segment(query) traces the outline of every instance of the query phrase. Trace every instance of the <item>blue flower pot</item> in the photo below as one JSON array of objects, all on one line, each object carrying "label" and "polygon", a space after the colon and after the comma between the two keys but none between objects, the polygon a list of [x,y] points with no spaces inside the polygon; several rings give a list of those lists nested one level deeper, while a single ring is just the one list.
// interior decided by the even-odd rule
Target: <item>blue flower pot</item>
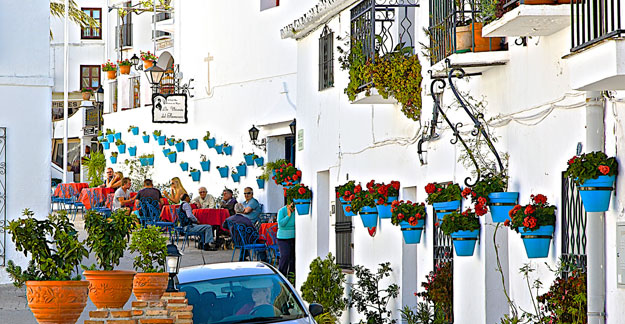
[{"label": "blue flower pot", "polygon": [[291,185],[287,185],[287,183],[286,182],[282,182],[281,185],[288,189],[292,187],[294,187],[292,186],[300,183],[300,180],[295,181],[291,182]]},{"label": "blue flower pot", "polygon": [[157,135],[153,133],[152,135],[154,139],[154,140],[158,140],[159,136],[157,136]]},{"label": "blue flower pot", "polygon": [[457,256],[472,256],[474,253],[476,243],[479,236],[479,230],[467,231],[469,230],[462,230],[451,233],[452,238],[455,252]]},{"label": "blue flower pot", "polygon": [[193,181],[198,182],[200,181],[200,177],[201,173],[200,171],[195,171],[197,172],[191,172],[190,174]]},{"label": "blue flower pot", "polygon": [[117,157],[115,156],[110,156],[110,160],[112,164],[116,164],[117,162]]},{"label": "blue flower pot", "polygon": [[545,226],[539,226],[536,230],[532,231],[524,231],[522,226],[518,228],[522,238],[528,258],[544,258],[548,256],[549,252],[550,245],[554,230],[554,225],[547,225]]},{"label": "blue flower pot", "polygon": [[115,133],[114,136],[115,140],[121,140],[121,133]]},{"label": "blue flower pot", "polygon": [[238,165],[237,167],[236,165],[237,172],[241,177],[245,177],[246,175],[247,166],[245,165]]},{"label": "blue flower pot", "polygon": [[375,207],[363,206],[359,212],[359,214],[363,223],[363,226],[369,228],[378,226],[377,225],[378,215],[377,208]]},{"label": "blue flower pot", "polygon": [[174,146],[175,142],[173,138],[169,138],[171,139],[167,139],[166,141],[169,146]]},{"label": "blue flower pot", "polygon": [[180,143],[176,143],[175,145],[177,152],[184,152],[185,145],[184,142],[178,142]]},{"label": "blue flower pot", "polygon": [[149,135],[145,135],[143,136],[142,137],[144,143],[149,143],[150,137]]},{"label": "blue flower pot", "polygon": [[231,176],[234,182],[240,182],[240,175],[238,174],[233,174],[235,173],[231,174]]},{"label": "blue flower pot", "polygon": [[233,150],[232,146],[225,146],[227,147],[223,147],[223,152],[227,155],[232,155],[232,150]]},{"label": "blue flower pot", "polygon": [[137,147],[135,146],[131,147],[129,147],[128,150],[129,151],[129,155],[134,157],[135,156],[136,156]]},{"label": "blue flower pot", "polygon": [[425,218],[418,221],[416,226],[411,226],[408,222],[404,221],[400,222],[400,225],[405,244],[416,244],[420,243],[421,238],[425,223]]},{"label": "blue flower pot", "polygon": [[139,128],[137,127],[133,127],[131,130],[132,134],[134,135],[138,135],[139,133]]},{"label": "blue flower pot", "polygon": [[219,154],[223,154],[223,145],[215,145],[214,147],[218,155]]},{"label": "blue flower pot", "polygon": [[260,167],[264,165],[264,159],[263,157],[259,157],[259,158],[254,159],[254,161],[257,167]]},{"label": "blue flower pot", "polygon": [[218,168],[218,170],[220,174],[221,178],[227,178],[228,176],[228,172],[229,168],[227,166],[225,167]]},{"label": "blue flower pot", "polygon": [[293,199],[298,215],[308,215],[310,212],[311,199]]},{"label": "blue flower pot", "polygon": [[438,220],[442,220],[445,215],[449,214],[454,211],[459,210],[460,208],[461,201],[459,200],[454,200],[456,201],[445,202],[433,203],[433,208],[436,212],[436,213]]},{"label": "blue flower pot", "polygon": [[153,158],[148,158],[148,165],[153,166],[154,164],[154,158],[152,157]]},{"label": "blue flower pot", "polygon": [[106,137],[108,142],[115,142],[115,135],[113,134],[107,134]]},{"label": "blue flower pot", "polygon": [[386,205],[377,205],[376,203],[376,206],[378,213],[380,219],[390,219],[392,216],[391,207],[391,203],[399,198],[397,197],[389,197],[388,196]]},{"label": "blue flower pot", "polygon": [[[345,216],[350,217],[356,216],[356,215],[351,209],[351,202],[346,201],[342,198],[339,198],[340,202],[341,202],[344,213]],[[347,211],[347,207],[349,206],[350,207],[350,211]]]},{"label": "blue flower pot", "polygon": [[102,135],[101,136],[97,136],[97,140],[100,142],[102,142],[103,141],[105,137]]},{"label": "blue flower pot", "polygon": [[196,139],[191,139],[193,140],[188,140],[188,143],[190,150],[197,150],[198,148],[198,140]]},{"label": "blue flower pot", "polygon": [[180,168],[181,166],[182,171],[188,171],[188,163],[186,162],[182,163],[180,163]]},{"label": "blue flower pot", "polygon": [[124,144],[120,145],[118,145],[117,148],[119,153],[122,154],[126,152],[126,145]]},{"label": "blue flower pot", "polygon": [[208,148],[214,148],[216,144],[216,139],[214,138],[210,138],[212,139],[205,140],[206,145],[207,143]]},{"label": "blue flower pot", "polygon": [[503,222],[507,219],[509,219],[509,211],[517,204],[519,193],[517,192],[493,192],[488,195],[489,201],[489,205],[492,221],[498,223]]},{"label": "blue flower pot", "polygon": [[244,155],[245,162],[247,166],[252,166],[254,165],[254,161],[253,154],[249,154],[251,155]]},{"label": "blue flower pot", "polygon": [[102,144],[105,150],[111,149],[110,148],[110,142],[103,142]]},{"label": "blue flower pot", "polygon": [[165,145],[166,139],[166,137],[164,136],[158,136],[157,140],[159,145]]},{"label": "blue flower pot", "polygon": [[208,172],[210,168],[210,160],[206,160],[208,161],[201,161],[200,163],[202,171]]},{"label": "blue flower pot", "polygon": [[265,184],[265,180],[263,179],[256,179],[257,184],[259,188],[260,189],[264,189]]},{"label": "blue flower pot", "polygon": [[584,208],[586,212],[603,212],[609,210],[610,200],[615,180],[615,176],[600,176],[596,179],[592,179],[586,180],[583,184],[578,187]]},{"label": "blue flower pot", "polygon": [[177,159],[177,153],[175,152],[170,152],[167,156],[169,160],[171,163],[175,163]]},{"label": "blue flower pot", "polygon": [[142,166],[148,166],[148,158],[140,158],[141,167]]},{"label": "blue flower pot", "polygon": [[162,149],[164,150],[162,151],[165,157],[167,157],[169,152],[172,151],[168,148],[164,148],[166,149]]}]

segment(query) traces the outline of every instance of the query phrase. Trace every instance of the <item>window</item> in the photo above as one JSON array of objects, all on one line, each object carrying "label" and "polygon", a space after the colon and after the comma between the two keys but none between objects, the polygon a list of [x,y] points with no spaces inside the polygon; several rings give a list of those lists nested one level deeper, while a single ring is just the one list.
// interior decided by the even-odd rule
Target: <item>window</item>
[{"label": "window", "polygon": [[319,39],[319,91],[329,88],[333,87],[333,33],[326,25]]},{"label": "window", "polygon": [[81,90],[86,88],[97,89],[100,85],[100,65],[80,65],[80,78],[81,82],[80,87]]},{"label": "window", "polygon": [[[119,48],[121,42],[121,47],[130,47],[133,45],[132,28],[132,14],[133,13],[129,12],[125,15],[119,18],[122,20],[120,25],[116,27],[115,40],[116,48]],[[132,7],[131,2],[127,2],[124,7]]]},{"label": "window", "polygon": [[[68,156],[66,169],[73,172],[78,173],[80,172],[80,139],[76,138],[68,138]],[[63,143],[62,139],[53,139],[53,156],[52,162],[56,164],[57,166],[62,167],[63,163]]]},{"label": "window", "polygon": [[100,23],[100,27],[89,27],[81,28],[81,39],[102,39],[101,32],[101,26],[102,22],[101,13],[101,8],[81,8],[82,11]]}]

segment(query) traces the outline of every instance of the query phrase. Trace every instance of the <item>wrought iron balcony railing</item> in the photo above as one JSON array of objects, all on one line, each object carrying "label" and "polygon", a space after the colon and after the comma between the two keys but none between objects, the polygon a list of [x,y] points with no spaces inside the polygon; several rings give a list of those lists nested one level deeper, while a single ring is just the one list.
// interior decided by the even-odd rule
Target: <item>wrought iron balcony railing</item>
[{"label": "wrought iron balcony railing", "polygon": [[571,52],[576,52],[605,39],[624,36],[625,32],[621,25],[621,19],[622,13],[620,0],[572,0],[571,9],[571,17],[572,47]]},{"label": "wrought iron balcony railing", "polygon": [[132,24],[124,24],[117,27],[116,26],[115,35],[116,35],[115,40],[115,47],[116,49],[120,47],[120,41],[121,43],[121,47],[131,47],[133,44],[133,32]]},{"label": "wrought iron balcony railing", "polygon": [[155,15],[152,16],[152,23],[156,22],[154,21],[158,22],[166,20],[171,19],[173,16],[171,12],[160,12]]}]

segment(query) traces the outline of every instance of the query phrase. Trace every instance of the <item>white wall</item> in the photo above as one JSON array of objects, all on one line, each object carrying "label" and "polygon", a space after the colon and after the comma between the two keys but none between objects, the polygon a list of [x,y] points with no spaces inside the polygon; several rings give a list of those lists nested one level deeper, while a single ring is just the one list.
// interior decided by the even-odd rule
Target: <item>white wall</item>
[{"label": "white wall", "polygon": [[[49,57],[50,50],[49,35],[49,3],[35,0],[15,1],[5,0],[0,2],[2,9],[0,13],[0,37],[3,41],[3,58],[0,62],[0,96],[6,99],[0,110],[0,127],[7,127],[6,158],[6,216],[8,221],[18,218],[24,208],[30,208],[39,219],[45,217],[49,211],[50,191],[51,92],[52,80],[49,71],[50,62]],[[7,260],[13,260],[17,265],[26,266],[27,260],[22,253],[15,252],[15,247],[7,233]],[[9,278],[3,267],[0,267],[0,284],[9,282]]]}]

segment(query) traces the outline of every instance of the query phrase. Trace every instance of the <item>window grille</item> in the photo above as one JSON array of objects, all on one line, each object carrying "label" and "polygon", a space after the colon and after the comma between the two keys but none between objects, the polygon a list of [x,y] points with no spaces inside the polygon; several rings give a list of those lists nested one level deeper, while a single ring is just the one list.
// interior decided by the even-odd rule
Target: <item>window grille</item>
[{"label": "window grille", "polygon": [[339,267],[346,269],[351,269],[353,266],[353,257],[352,253],[353,249],[352,232],[352,224],[351,217],[345,216],[340,200],[337,198],[335,203],[336,219],[335,227],[336,241],[336,262]]},{"label": "window grille", "polygon": [[333,74],[333,39],[334,35],[332,31],[326,26],[325,26],[321,35],[319,39],[319,91],[329,88],[333,87],[333,81],[334,83]]},{"label": "window grille", "polygon": [[573,264],[584,272],[586,271],[587,258],[586,257],[586,232],[587,216],[584,210],[579,193],[575,184],[572,180],[566,177],[563,172],[562,176],[561,227],[562,231],[561,240],[562,258],[563,262]]}]

